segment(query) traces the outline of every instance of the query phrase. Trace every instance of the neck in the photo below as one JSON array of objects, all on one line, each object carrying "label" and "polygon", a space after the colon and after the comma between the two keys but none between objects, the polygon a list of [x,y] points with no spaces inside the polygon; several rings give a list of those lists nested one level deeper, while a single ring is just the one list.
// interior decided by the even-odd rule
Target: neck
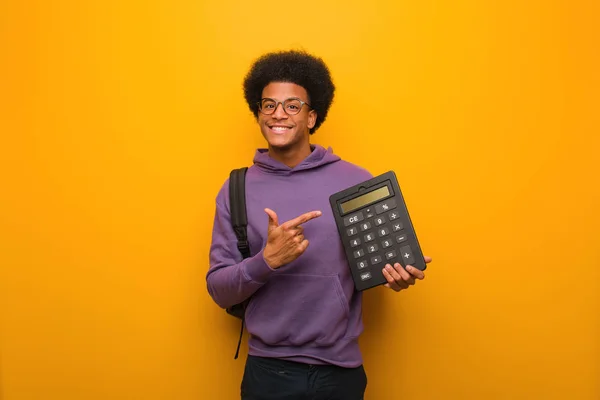
[{"label": "neck", "polygon": [[302,147],[298,147],[286,149],[279,149],[269,146],[269,151],[268,153],[271,158],[282,163],[291,168],[293,168],[309,156],[312,152],[311,147],[309,142],[305,142],[305,143]]}]

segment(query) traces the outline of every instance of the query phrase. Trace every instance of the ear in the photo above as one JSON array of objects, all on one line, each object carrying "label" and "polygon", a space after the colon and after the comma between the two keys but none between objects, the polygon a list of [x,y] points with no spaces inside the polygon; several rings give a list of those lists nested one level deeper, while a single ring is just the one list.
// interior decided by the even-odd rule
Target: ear
[{"label": "ear", "polygon": [[309,111],[308,120],[308,128],[311,129],[315,126],[317,119],[317,114],[315,110],[311,110]]}]

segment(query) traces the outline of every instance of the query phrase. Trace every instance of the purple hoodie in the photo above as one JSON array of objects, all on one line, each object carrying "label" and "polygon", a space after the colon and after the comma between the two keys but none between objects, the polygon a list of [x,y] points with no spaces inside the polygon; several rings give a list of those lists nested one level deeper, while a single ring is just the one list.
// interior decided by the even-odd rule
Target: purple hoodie
[{"label": "purple hoodie", "polygon": [[[284,358],[288,360],[316,364],[332,364],[344,367],[357,367],[363,363],[357,339],[362,332],[362,296],[355,289],[329,202],[329,195],[371,178],[371,174],[364,169],[342,160],[330,150],[317,145],[312,145],[313,152],[296,167],[291,168],[269,157],[266,149],[257,149],[253,165],[248,169],[246,177],[246,196],[248,220],[248,238],[252,257],[243,260],[236,246],[236,237],[231,226],[230,215],[228,181],[224,183],[216,198],[216,210],[210,254],[210,268],[206,276],[208,291],[218,305],[225,308],[241,302],[252,296],[245,315],[246,327],[250,334],[249,354],[258,356]],[[304,236],[310,242],[307,250],[296,260],[275,270],[270,268],[263,259],[263,250],[267,240],[268,215],[263,211],[266,207],[276,212],[280,225],[306,212],[320,210],[322,215],[304,224]]]}]

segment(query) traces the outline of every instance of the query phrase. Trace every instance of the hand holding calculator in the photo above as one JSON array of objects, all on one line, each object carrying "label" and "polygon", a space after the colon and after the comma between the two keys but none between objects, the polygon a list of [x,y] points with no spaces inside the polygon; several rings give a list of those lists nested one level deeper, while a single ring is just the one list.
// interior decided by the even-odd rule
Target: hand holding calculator
[{"label": "hand holding calculator", "polygon": [[329,199],[357,291],[388,283],[382,271],[386,264],[400,263],[404,267],[410,265],[422,271],[426,269],[426,264],[413,226],[394,171],[390,171],[334,194]]}]

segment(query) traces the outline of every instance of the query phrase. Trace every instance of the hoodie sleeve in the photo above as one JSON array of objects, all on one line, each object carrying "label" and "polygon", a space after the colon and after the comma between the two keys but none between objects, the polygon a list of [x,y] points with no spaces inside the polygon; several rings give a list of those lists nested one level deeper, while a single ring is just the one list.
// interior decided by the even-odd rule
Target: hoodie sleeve
[{"label": "hoodie sleeve", "polygon": [[256,254],[246,259],[243,258],[237,247],[237,239],[231,224],[231,219],[227,199],[227,182],[217,197],[209,259],[210,266],[206,276],[208,293],[221,308],[226,308],[242,302],[248,298],[266,283],[268,279],[275,270],[269,267],[264,260],[262,249]]}]

